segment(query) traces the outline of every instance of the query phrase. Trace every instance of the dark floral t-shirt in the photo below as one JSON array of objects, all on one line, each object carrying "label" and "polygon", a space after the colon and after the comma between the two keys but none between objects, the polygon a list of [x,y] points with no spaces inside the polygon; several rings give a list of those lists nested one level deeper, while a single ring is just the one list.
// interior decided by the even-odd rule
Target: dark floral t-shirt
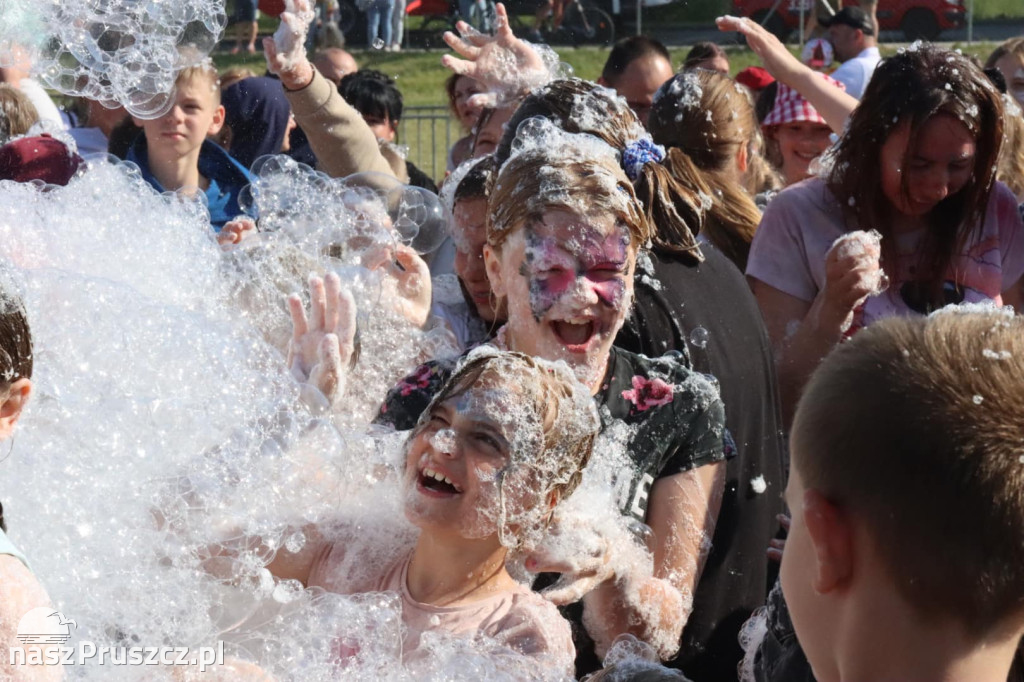
[{"label": "dark floral t-shirt", "polygon": [[[620,511],[644,522],[653,481],[733,456],[734,450],[724,426],[724,409],[713,381],[688,367],[688,358],[677,352],[653,359],[613,347],[604,384],[595,398],[602,421],[602,437],[622,439],[633,467],[625,467],[614,482]],[[375,420],[399,430],[410,430],[453,371],[459,359],[430,362],[418,368],[390,391]]]}]

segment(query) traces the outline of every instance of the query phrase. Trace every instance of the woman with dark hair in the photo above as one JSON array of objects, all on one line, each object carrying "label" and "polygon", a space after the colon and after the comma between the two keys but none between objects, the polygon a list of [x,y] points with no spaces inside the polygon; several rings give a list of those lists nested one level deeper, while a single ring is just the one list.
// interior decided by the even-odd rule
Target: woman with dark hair
[{"label": "woman with dark hair", "polygon": [[[978,66],[959,53],[924,44],[881,62],[834,153],[832,167],[824,177],[809,180],[779,194],[767,210],[753,244],[747,272],[776,347],[784,408],[793,406],[807,377],[829,350],[844,337],[878,319],[893,315],[925,314],[950,303],[994,301],[1019,307],[1024,298],[1024,231],[1012,191],[994,180],[1003,134],[1003,104]],[[864,239],[863,230],[876,230],[881,239]],[[882,292],[882,268],[891,284]]]}]

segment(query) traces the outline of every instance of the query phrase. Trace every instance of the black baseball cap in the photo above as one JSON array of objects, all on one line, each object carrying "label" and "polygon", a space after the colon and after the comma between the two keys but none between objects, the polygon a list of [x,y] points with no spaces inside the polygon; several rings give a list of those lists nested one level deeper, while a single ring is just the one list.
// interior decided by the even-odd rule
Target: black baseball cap
[{"label": "black baseball cap", "polygon": [[874,35],[875,31],[870,17],[865,11],[858,7],[854,6],[849,6],[842,9],[831,17],[819,18],[818,23],[826,28],[838,24],[846,25],[863,31],[865,35]]}]

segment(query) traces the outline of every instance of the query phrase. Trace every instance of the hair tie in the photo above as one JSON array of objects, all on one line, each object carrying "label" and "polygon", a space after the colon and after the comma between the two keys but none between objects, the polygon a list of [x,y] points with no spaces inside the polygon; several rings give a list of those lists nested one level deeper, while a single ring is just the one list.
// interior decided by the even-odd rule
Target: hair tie
[{"label": "hair tie", "polygon": [[651,161],[660,162],[665,158],[666,152],[664,147],[656,144],[648,137],[644,137],[627,144],[622,155],[621,166],[631,181],[636,181],[640,174],[644,165]]}]

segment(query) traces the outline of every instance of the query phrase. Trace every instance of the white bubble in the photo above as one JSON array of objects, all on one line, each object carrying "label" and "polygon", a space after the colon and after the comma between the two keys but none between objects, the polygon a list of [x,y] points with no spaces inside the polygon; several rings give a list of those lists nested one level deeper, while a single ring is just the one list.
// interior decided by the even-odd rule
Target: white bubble
[{"label": "white bubble", "polygon": [[972,400],[975,405],[981,405],[984,400],[984,397],[977,394],[973,396]]},{"label": "white bubble", "polygon": [[765,492],[767,488],[767,484],[762,474],[750,480],[751,488],[755,494],[761,494]]},{"label": "white bubble", "polygon": [[385,44],[383,40],[378,37],[372,43],[372,48],[376,50],[380,50],[384,48]]},{"label": "white bubble", "polygon": [[24,55],[30,60],[33,72],[45,85],[66,95],[88,97],[112,107],[118,102],[139,118],[154,118],[163,114],[173,102],[175,78],[182,69],[202,63],[221,37],[226,20],[223,4],[220,0],[182,0],[175,2],[126,0],[41,2],[33,0],[6,0],[0,13],[0,66],[10,65]]},{"label": "white bubble", "polygon": [[691,331],[689,338],[691,344],[698,348],[704,349],[707,345],[709,337],[709,333],[705,328],[698,326]]}]

